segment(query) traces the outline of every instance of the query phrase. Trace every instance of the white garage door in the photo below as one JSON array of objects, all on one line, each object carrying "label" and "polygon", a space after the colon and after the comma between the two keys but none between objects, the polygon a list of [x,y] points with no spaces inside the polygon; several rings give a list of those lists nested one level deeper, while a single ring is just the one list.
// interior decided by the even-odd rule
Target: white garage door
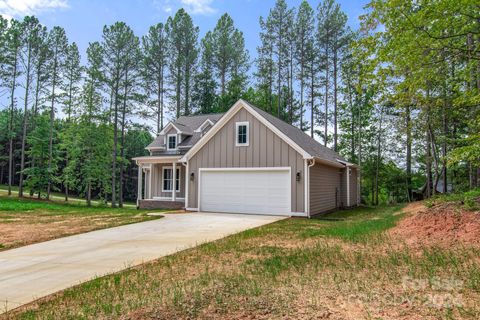
[{"label": "white garage door", "polygon": [[201,169],[200,180],[199,210],[203,211],[233,213],[271,214],[274,215],[290,215],[291,209],[291,180],[289,168],[261,169],[253,169],[241,168],[239,169],[217,169],[213,170],[205,169]]}]

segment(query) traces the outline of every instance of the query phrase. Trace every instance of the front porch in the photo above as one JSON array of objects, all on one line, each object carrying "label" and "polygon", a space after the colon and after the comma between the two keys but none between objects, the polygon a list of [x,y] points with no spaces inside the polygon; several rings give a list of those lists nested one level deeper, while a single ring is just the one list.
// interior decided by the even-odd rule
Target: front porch
[{"label": "front porch", "polygon": [[184,166],[178,162],[179,157],[146,156],[148,157],[139,157],[134,159],[139,167],[138,174],[137,203],[137,208],[160,209],[180,209],[185,207],[185,179],[186,171]]}]

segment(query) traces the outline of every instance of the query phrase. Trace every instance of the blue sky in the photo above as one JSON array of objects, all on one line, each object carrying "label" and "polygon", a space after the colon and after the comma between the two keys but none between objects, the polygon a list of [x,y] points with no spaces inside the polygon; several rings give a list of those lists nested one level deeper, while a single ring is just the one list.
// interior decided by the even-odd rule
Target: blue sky
[{"label": "blue sky", "polygon": [[[0,14],[19,19],[25,15],[32,14],[36,15],[43,24],[50,28],[56,25],[62,26],[66,30],[69,40],[77,42],[83,57],[89,42],[101,39],[102,28],[106,24],[111,24],[117,21],[124,21],[131,27],[138,36],[145,34],[150,26],[159,22],[165,22],[169,15],[174,14],[179,8],[184,7],[192,16],[196,25],[200,27],[201,36],[209,30],[213,29],[219,17],[226,12],[230,14],[234,20],[237,27],[244,32],[247,47],[253,59],[256,55],[256,48],[259,43],[259,25],[258,20],[260,16],[267,16],[270,9],[274,4],[276,0],[133,0],[127,1],[119,0],[5,0],[0,0]],[[358,17],[362,12],[367,0],[337,0],[349,18],[349,24],[354,28],[358,27]],[[287,0],[290,6],[298,6],[302,0]],[[319,0],[310,0],[310,4],[315,8]]]}]

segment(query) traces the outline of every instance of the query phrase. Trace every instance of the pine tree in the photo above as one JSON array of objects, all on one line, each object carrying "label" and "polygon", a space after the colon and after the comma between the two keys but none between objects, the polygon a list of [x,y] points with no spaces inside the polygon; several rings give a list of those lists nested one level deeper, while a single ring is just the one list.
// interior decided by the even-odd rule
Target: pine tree
[{"label": "pine tree", "polygon": [[217,97],[215,90],[216,91],[217,84],[213,76],[213,41],[211,32],[207,32],[205,36],[201,41],[201,56],[199,68],[200,69],[195,78],[192,100],[194,105],[199,111],[201,113],[205,114],[213,112]]},{"label": "pine tree", "polygon": [[306,84],[308,80],[307,67],[308,49],[313,47],[314,37],[314,12],[307,0],[303,0],[298,10],[295,23],[296,45],[295,59],[298,65],[298,69],[297,78],[300,82],[300,129],[304,131],[304,96]]},{"label": "pine tree", "polygon": [[276,63],[276,71],[277,109],[277,117],[282,117],[284,109],[282,110],[283,97],[282,93],[287,71],[287,62],[289,57],[288,36],[290,29],[293,25],[293,11],[289,9],[285,0],[277,0],[274,7],[270,11],[269,15],[265,24],[266,30],[271,36],[273,40],[273,52]]},{"label": "pine tree", "polygon": [[9,98],[10,102],[9,107],[9,123],[8,127],[9,139],[9,165],[8,188],[8,195],[11,195],[11,189],[13,182],[14,175],[13,154],[13,142],[14,138],[13,121],[16,99],[16,91],[18,84],[18,78],[22,72],[20,62],[20,53],[23,45],[22,40],[23,26],[19,21],[12,19],[6,32],[5,51],[4,76],[5,82],[9,92]]},{"label": "pine tree", "polygon": [[182,114],[186,115],[190,114],[190,91],[192,87],[192,82],[194,78],[196,64],[198,53],[198,38],[199,28],[194,25],[192,19],[184,9],[179,9],[173,18],[169,18],[166,25],[169,45],[169,69],[170,79],[174,87],[175,113],[177,118]]},{"label": "pine tree", "polygon": [[126,44],[123,71],[122,69],[123,78],[121,83],[123,91],[122,97],[121,120],[121,132],[120,155],[121,160],[119,167],[119,207],[123,207],[124,172],[125,141],[125,135],[127,124],[127,118],[133,111],[133,106],[135,102],[138,102],[138,96],[136,89],[140,83],[140,61],[141,59],[140,44],[139,38],[132,33],[127,34],[125,38]]},{"label": "pine tree", "polygon": [[142,37],[143,57],[142,71],[147,99],[146,103],[148,109],[144,116],[149,117],[154,116],[156,120],[156,132],[158,136],[164,125],[165,110],[164,105],[164,98],[166,90],[165,81],[167,73],[167,65],[168,49],[167,36],[164,24],[160,23],[149,28],[148,34]]},{"label": "pine tree", "polygon": [[261,106],[270,113],[273,113],[273,97],[274,75],[276,67],[273,58],[273,37],[268,28],[266,21],[261,16],[259,20],[261,31],[260,35],[261,45],[257,47],[258,57],[256,60],[257,70],[255,74],[257,81],[257,90],[259,91],[263,101],[259,101]]},{"label": "pine tree", "polygon": [[[218,21],[211,35],[212,41],[212,62],[215,74],[220,80],[220,96],[225,96],[227,93],[228,82],[236,79],[238,81],[239,76],[245,76],[248,70],[248,53],[245,47],[243,33],[236,28],[232,19],[226,12]],[[221,110],[225,108],[225,106],[221,106]]]},{"label": "pine tree", "polygon": [[334,29],[333,21],[334,7],[334,0],[323,0],[323,2],[318,5],[317,22],[317,29],[316,42],[322,56],[321,57],[324,67],[324,118],[323,122],[324,128],[323,137],[325,146],[327,146],[328,140],[329,110],[330,82],[331,75],[330,72],[332,48],[332,40]]},{"label": "pine tree", "polygon": [[54,159],[54,140],[56,103],[60,101],[63,93],[58,89],[62,87],[64,80],[65,62],[68,45],[68,41],[64,29],[60,27],[56,26],[50,32],[48,36],[48,44],[51,51],[51,58],[49,61],[49,86],[50,90],[49,94],[50,106],[50,121],[49,144],[48,174],[50,178],[47,187],[47,199],[49,199],[55,174],[56,165],[53,163]]},{"label": "pine tree", "polygon": [[30,114],[29,108],[30,98],[30,93],[32,82],[34,62],[34,50],[40,40],[38,36],[41,29],[42,28],[38,20],[34,17],[30,17],[26,16],[23,21],[23,49],[21,53],[21,59],[23,63],[25,74],[24,91],[25,89],[24,98],[23,129],[22,133],[21,156],[18,197],[23,197],[23,190],[25,162],[25,153],[28,123]]},{"label": "pine tree", "polygon": [[133,32],[124,22],[117,22],[110,26],[105,26],[103,30],[103,38],[102,49],[104,56],[103,62],[104,64],[103,68],[105,74],[104,78],[108,87],[108,90],[111,94],[111,109],[109,118],[111,119],[113,110],[113,141],[112,164],[112,185],[111,189],[112,195],[112,200],[111,207],[117,207],[117,179],[118,135],[119,124],[121,124],[121,119],[119,116],[122,106],[121,107],[122,95],[121,91],[122,85],[122,79],[124,79],[124,73],[126,69],[126,63],[130,63],[127,58],[129,54],[129,40],[134,37]]},{"label": "pine tree", "polygon": [[[79,102],[80,84],[82,77],[82,68],[80,64],[80,56],[77,45],[74,41],[72,44],[67,47],[64,67],[65,76],[64,74],[65,80],[60,88],[64,92],[63,101],[63,111],[66,115],[66,121],[65,125],[67,130],[71,122],[72,114],[76,113]],[[65,171],[62,176],[63,186],[64,184],[65,201],[68,201],[69,193],[69,189],[74,183],[70,177],[68,171]],[[67,148],[64,155],[65,157],[65,166],[68,167],[68,163],[71,156],[69,154]]]}]

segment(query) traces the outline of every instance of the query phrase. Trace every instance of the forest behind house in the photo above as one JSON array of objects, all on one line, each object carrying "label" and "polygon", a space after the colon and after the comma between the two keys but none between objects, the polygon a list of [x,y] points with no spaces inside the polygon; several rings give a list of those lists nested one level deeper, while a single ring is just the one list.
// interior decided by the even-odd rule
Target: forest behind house
[{"label": "forest behind house", "polygon": [[433,1],[373,0],[364,9],[359,30],[352,30],[340,5],[333,0],[302,1],[298,7],[289,7],[285,0],[276,0],[267,16],[258,18],[261,29],[256,53],[249,53],[245,47],[244,33],[235,26],[234,17],[225,14],[220,17],[215,27],[200,38],[200,30],[187,12],[182,8],[166,20],[153,25],[144,36],[135,34],[123,21],[104,26],[101,41],[89,43],[88,49],[83,53],[60,25],[47,30],[36,17],[28,16],[20,21],[0,17],[0,184],[18,188],[19,197],[28,194],[49,199],[53,192],[63,192],[66,201],[72,195],[84,197],[89,205],[92,199],[99,199],[117,206],[136,199],[137,168],[131,158],[148,154],[145,148],[171,119],[184,115],[226,112],[240,97],[293,125],[361,167],[361,199],[367,204],[403,202],[440,193],[465,191],[479,186],[480,170],[480,4],[472,0],[437,0]]}]

